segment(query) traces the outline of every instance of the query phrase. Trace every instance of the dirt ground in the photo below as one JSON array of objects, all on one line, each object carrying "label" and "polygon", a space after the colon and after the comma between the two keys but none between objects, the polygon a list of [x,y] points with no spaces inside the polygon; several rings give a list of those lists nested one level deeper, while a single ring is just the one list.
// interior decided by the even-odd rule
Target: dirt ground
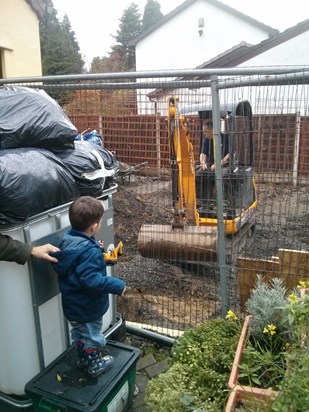
[{"label": "dirt ground", "polygon": [[[171,201],[171,183],[153,178],[132,175],[130,181],[118,182],[118,191],[113,196],[115,241],[123,240],[125,251],[116,266],[116,274],[127,282],[128,290],[125,297],[117,300],[117,309],[126,320],[143,323],[157,327],[164,333],[166,328],[176,330],[183,330],[212,317],[220,315],[221,311],[219,270],[216,262],[197,267],[172,264],[154,259],[143,258],[137,250],[137,237],[143,223],[169,224],[172,218]],[[286,185],[265,184],[260,183],[257,187],[259,205],[255,218],[254,244],[243,249],[242,256],[267,259],[277,254],[279,248],[309,250],[309,220],[308,195],[306,187],[293,187]],[[234,264],[229,264],[228,272],[229,299],[232,305],[237,306],[236,268]]]}]

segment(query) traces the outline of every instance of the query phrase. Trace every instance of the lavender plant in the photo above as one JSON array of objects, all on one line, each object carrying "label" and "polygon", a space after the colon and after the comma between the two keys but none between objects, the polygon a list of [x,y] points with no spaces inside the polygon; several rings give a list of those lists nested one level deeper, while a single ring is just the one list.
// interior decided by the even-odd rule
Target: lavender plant
[{"label": "lavender plant", "polygon": [[271,334],[271,330],[275,330],[277,336],[285,330],[287,325],[283,308],[287,306],[288,302],[288,292],[284,285],[283,279],[277,278],[272,279],[270,283],[266,283],[261,275],[258,274],[255,288],[253,289],[249,298],[246,304],[246,308],[249,314],[253,316],[253,317],[250,327],[250,335],[257,339],[263,340],[265,337],[265,328],[269,330],[269,335]]}]

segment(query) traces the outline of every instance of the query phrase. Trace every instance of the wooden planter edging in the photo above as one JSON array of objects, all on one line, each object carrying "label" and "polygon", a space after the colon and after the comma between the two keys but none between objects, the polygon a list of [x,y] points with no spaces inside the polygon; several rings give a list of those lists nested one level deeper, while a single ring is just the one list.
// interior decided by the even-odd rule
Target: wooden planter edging
[{"label": "wooden planter edging", "polygon": [[251,402],[256,402],[268,404],[266,403],[271,399],[272,395],[265,391],[255,391],[260,388],[251,388],[247,387],[247,389],[237,384],[231,392],[227,403],[225,408],[225,412],[235,412],[237,406],[242,403]]},{"label": "wooden planter edging", "polygon": [[228,387],[233,390],[237,384],[238,386],[238,377],[239,371],[238,371],[243,352],[245,348],[247,342],[250,324],[252,319],[252,316],[248,315],[250,316],[246,316],[241,332],[236,351],[228,383]]},{"label": "wooden planter edging", "polygon": [[[240,385],[238,381],[239,367],[243,353],[247,343],[249,335],[250,324],[252,319],[251,315],[246,316],[238,343],[233,363],[231,372],[228,383],[228,387],[232,390],[229,397],[226,405],[225,412],[234,412],[236,407],[239,403],[244,402],[254,401],[254,400],[267,403],[270,399],[276,397],[279,393],[269,388],[268,389]],[[300,295],[302,298],[306,295],[309,295],[309,288],[304,288],[300,290]]]},{"label": "wooden planter edging", "polygon": [[303,288],[301,289],[300,290],[300,295],[302,298],[306,295],[309,295],[309,288]]},{"label": "wooden planter edging", "polygon": [[269,388],[260,388],[240,385],[238,381],[239,367],[241,360],[248,339],[250,324],[253,316],[248,315],[250,316],[246,316],[245,320],[238,343],[234,359],[230,376],[228,383],[228,387],[232,390],[227,403],[226,407],[225,412],[234,412],[236,404],[242,400],[254,400],[267,401],[270,397],[274,397],[279,393]]}]

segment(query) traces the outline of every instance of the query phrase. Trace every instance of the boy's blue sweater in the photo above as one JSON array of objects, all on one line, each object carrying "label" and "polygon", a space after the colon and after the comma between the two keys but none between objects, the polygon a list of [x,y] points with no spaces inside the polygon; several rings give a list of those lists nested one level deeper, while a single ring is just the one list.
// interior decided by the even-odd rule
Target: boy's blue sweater
[{"label": "boy's blue sweater", "polygon": [[58,263],[53,264],[54,269],[58,275],[59,286],[62,296],[62,306],[65,317],[70,321],[75,321],[81,323],[91,322],[100,318],[107,312],[109,305],[109,300],[108,293],[121,295],[125,287],[125,282],[115,277],[107,276],[106,269],[106,264],[99,244],[94,237],[90,237],[81,232],[72,229],[65,234],[59,246],[61,251],[52,254],[58,259]]}]

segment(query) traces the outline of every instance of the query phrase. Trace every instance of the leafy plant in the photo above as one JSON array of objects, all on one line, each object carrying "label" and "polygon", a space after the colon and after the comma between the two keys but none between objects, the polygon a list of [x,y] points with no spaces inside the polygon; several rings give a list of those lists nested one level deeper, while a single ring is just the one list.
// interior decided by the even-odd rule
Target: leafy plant
[{"label": "leafy plant", "polygon": [[288,305],[287,289],[284,287],[283,280],[275,277],[268,285],[261,276],[258,276],[256,284],[246,304],[247,309],[252,318],[247,346],[244,351],[242,361],[239,367],[239,382],[244,385],[254,386],[266,388],[271,387],[277,390],[278,384],[282,381],[285,371],[287,342],[290,342],[290,334],[288,321],[286,317],[284,309]]},{"label": "leafy plant", "polygon": [[239,321],[235,320],[213,319],[188,331],[175,343],[172,351],[171,368],[164,374],[150,381],[148,386],[146,395],[147,403],[151,410],[157,412],[172,412],[176,410],[180,412],[188,411],[203,412],[209,411],[214,412],[223,410],[228,393],[227,383],[241,328]]},{"label": "leafy plant", "polygon": [[288,367],[286,373],[280,386],[280,390],[278,395],[273,402],[271,412],[307,412],[309,403],[309,390],[308,392],[309,384],[309,350],[307,346],[302,346],[302,347],[290,353],[287,360]]},{"label": "leafy plant", "polygon": [[276,325],[276,336],[284,330],[284,313],[282,309],[284,307],[288,304],[287,295],[287,290],[284,286],[283,279],[275,278],[271,280],[270,284],[266,283],[261,275],[258,275],[255,287],[252,291],[250,297],[246,303],[246,307],[249,314],[253,316],[253,317],[250,327],[250,335],[255,337],[257,339],[263,340],[265,336],[264,329],[268,325]]},{"label": "leafy plant", "polygon": [[[239,384],[266,388],[271,387],[279,393],[274,402],[264,410],[275,412],[304,412],[308,410],[309,398],[308,390],[309,382],[308,374],[309,366],[309,349],[308,345],[309,335],[309,295],[301,296],[297,289],[288,295],[281,280],[275,278],[268,286],[260,276],[247,304],[248,311],[253,316],[249,337],[239,370]],[[304,287],[305,282],[300,282],[299,287]]]},{"label": "leafy plant", "polygon": [[305,293],[302,297],[298,294],[292,293],[288,298],[289,304],[284,308],[285,312],[285,318],[293,334],[294,342],[292,343],[302,345],[308,344],[309,336],[308,334],[309,330],[309,295]]},{"label": "leafy plant", "polygon": [[[240,370],[239,377],[240,383],[246,385],[266,388],[271,387],[278,390],[278,385],[284,377],[286,364],[285,357],[286,353],[282,351],[274,350],[271,343],[271,341],[267,347],[264,343],[263,347],[259,342],[251,338],[244,352],[242,362],[238,369]],[[271,338],[271,340],[275,340],[275,338]]]},{"label": "leafy plant", "polygon": [[180,412],[185,411],[181,398],[181,394],[185,395],[188,382],[188,372],[183,365],[176,363],[165,373],[149,381],[146,392],[147,403],[151,410],[159,412],[172,412],[176,410]]},{"label": "leafy plant", "polygon": [[235,410],[235,411],[240,412],[270,412],[272,411],[272,407],[273,399],[271,398],[245,398],[240,401]]}]

